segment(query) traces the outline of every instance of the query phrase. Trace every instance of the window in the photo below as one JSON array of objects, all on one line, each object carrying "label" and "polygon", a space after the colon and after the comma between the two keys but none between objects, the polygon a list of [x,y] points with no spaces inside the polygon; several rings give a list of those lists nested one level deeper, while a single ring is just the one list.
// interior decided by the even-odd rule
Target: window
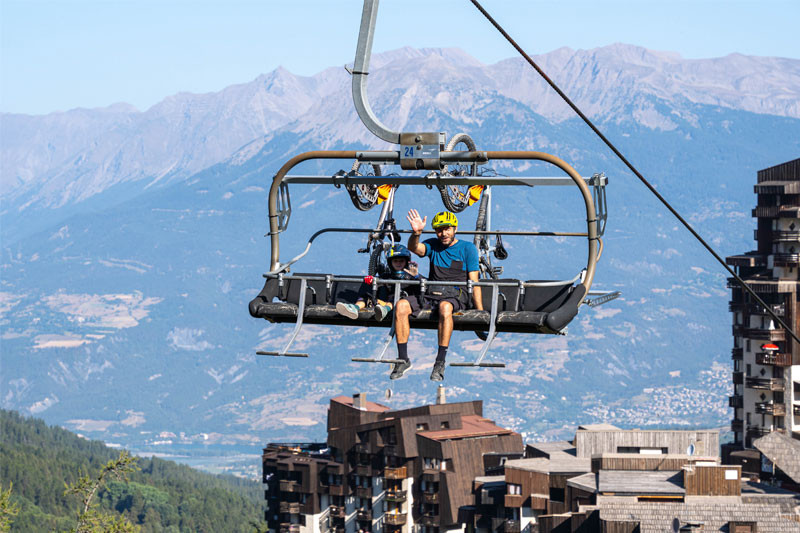
[{"label": "window", "polygon": [[433,458],[427,457],[423,459],[424,469],[429,470],[440,470],[440,460],[437,458]]},{"label": "window", "polygon": [[565,494],[565,490],[562,488],[557,488],[551,487],[549,493],[550,491],[550,500],[556,502],[564,502]]},{"label": "window", "polygon": [[418,423],[416,426],[416,430],[419,431],[427,431],[428,429],[428,424],[426,423]]},{"label": "window", "polygon": [[507,486],[507,493],[510,495],[521,495],[521,486],[522,485],[509,483]]},{"label": "window", "polygon": [[442,471],[447,471],[448,461],[449,460],[443,459],[440,464],[441,465],[440,468]]},{"label": "window", "polygon": [[449,421],[442,421],[441,424],[441,428],[444,429],[449,429]]}]

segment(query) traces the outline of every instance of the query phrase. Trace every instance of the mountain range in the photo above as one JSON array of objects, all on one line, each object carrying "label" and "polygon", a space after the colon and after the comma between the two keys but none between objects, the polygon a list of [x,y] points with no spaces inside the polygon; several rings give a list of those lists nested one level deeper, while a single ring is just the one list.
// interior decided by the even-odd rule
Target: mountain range
[{"label": "mountain range", "polygon": [[[415,333],[409,343],[416,370],[390,386],[383,368],[349,362],[351,356],[371,353],[385,331],[314,326],[302,330],[296,347],[313,353],[307,361],[257,359],[256,349],[273,349],[287,339],[291,328],[253,320],[246,304],[260,290],[267,261],[266,190],[276,169],[292,155],[309,149],[385,148],[361,125],[353,109],[347,72],[339,66],[307,78],[279,69],[249,82],[207,95],[177,94],[141,113],[127,105],[38,116],[3,115],[0,188],[3,251],[0,306],[2,333],[2,405],[129,448],[187,455],[251,452],[268,441],[319,438],[329,396],[363,390],[375,400],[391,387],[393,407],[431,402],[436,386],[427,380],[435,339],[430,333]],[[392,129],[470,133],[481,149],[543,150],[564,158],[584,175],[603,171],[608,177],[609,220],[595,286],[624,292],[622,298],[595,309],[583,308],[565,336],[508,334],[500,337],[490,357],[508,363],[507,370],[447,370],[448,395],[458,399],[484,398],[488,415],[532,438],[562,437],[577,424],[603,420],[622,426],[724,426],[728,420],[730,321],[725,273],[520,59],[485,66],[458,49],[401,49],[373,57],[368,93],[376,114]],[[754,172],[800,155],[800,60],[736,56],[695,61],[626,44],[591,50],[560,49],[535,59],[723,256],[751,249]],[[497,228],[579,231],[583,224],[579,196],[568,188],[500,189],[495,193],[494,222]],[[355,212],[342,189],[293,186],[293,220],[281,240],[285,258],[300,253],[310,235],[323,226],[371,227],[378,212]],[[506,275],[528,279],[568,279],[585,263],[585,244],[562,239],[507,238]],[[300,270],[356,274],[366,270],[362,238],[355,235],[319,241]],[[429,214],[442,209],[437,193],[400,188],[397,215],[412,206]],[[472,358],[478,341],[471,335],[454,336],[451,360]],[[554,175],[544,166],[498,165],[494,169],[504,174]],[[331,174],[338,165],[308,164],[301,169]],[[459,215],[465,228],[474,223],[474,208]]]}]

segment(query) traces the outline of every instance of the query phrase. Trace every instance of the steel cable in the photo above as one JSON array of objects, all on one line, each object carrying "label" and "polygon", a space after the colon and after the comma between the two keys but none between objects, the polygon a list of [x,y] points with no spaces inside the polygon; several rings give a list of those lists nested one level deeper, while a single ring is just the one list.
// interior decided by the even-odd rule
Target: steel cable
[{"label": "steel cable", "polygon": [[718,254],[669,203],[606,137],[593,123],[549,77],[503,28],[483,7],[477,0],[469,0],[536,71],[548,84],[614,153],[682,224],[731,275],[755,300],[761,307],[787,331],[796,342],[800,343],[800,339],[795,333],[747,284],[743,279],[732,270]]}]

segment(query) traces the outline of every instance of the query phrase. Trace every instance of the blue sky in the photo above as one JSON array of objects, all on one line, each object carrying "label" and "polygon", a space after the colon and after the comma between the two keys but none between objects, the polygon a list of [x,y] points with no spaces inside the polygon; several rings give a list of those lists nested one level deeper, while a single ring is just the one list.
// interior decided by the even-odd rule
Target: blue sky
[{"label": "blue sky", "polygon": [[[124,101],[144,110],[176,91],[208,92],[248,81],[281,65],[296,74],[311,75],[325,68],[352,61],[362,5],[362,0],[270,1],[98,0],[0,0],[0,111],[40,114],[80,107],[100,107]],[[621,42],[659,50],[675,51],[688,58],[718,57],[733,53],[800,58],[800,39],[796,30],[800,17],[800,0],[558,0],[483,0],[483,4],[531,54],[541,54],[563,46],[586,49]],[[383,0],[380,7],[374,52],[406,47],[459,47],[488,64],[516,54],[467,0]]]}]

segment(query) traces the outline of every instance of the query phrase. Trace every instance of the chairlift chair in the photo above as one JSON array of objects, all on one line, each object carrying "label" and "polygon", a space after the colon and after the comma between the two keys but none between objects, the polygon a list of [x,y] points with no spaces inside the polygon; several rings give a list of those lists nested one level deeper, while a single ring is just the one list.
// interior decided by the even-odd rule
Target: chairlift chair
[{"label": "chairlift chair", "polygon": [[[438,189],[446,206],[453,211],[463,210],[468,204],[464,195],[470,187],[483,186],[479,208],[482,212],[475,231],[460,230],[459,235],[473,235],[481,257],[481,279],[477,282],[402,281],[402,285],[419,284],[422,293],[437,285],[462,285],[471,294],[475,286],[482,286],[483,311],[469,309],[453,314],[454,330],[485,332],[485,341],[475,361],[468,363],[451,363],[451,366],[496,367],[504,364],[482,362],[498,332],[562,334],[582,304],[596,305],[617,297],[619,293],[599,293],[591,288],[602,247],[601,239],[606,223],[605,175],[599,173],[585,179],[559,157],[536,151],[478,151],[470,136],[459,134],[446,143],[446,134],[431,132],[394,132],[383,126],[373,114],[366,96],[366,79],[378,0],[365,0],[361,26],[352,76],[354,103],[359,116],[369,130],[382,139],[399,145],[397,150],[371,151],[309,151],[288,160],[273,177],[268,198],[270,260],[263,289],[249,304],[250,315],[276,323],[295,323],[287,343],[281,350],[257,352],[261,355],[307,357],[307,353],[289,351],[304,323],[340,326],[382,327],[391,329],[376,358],[353,358],[357,361],[388,363],[398,361],[384,357],[394,335],[394,321],[378,322],[371,318],[349,319],[338,314],[334,305],[339,301],[355,302],[363,276],[328,273],[293,273],[290,269],[308,254],[315,240],[322,235],[347,232],[368,234],[367,247],[360,250],[375,257],[410,230],[398,230],[393,221],[394,194],[398,185]],[[292,215],[289,193],[289,184],[325,184],[346,188],[358,210],[369,209],[378,202],[377,191],[382,187],[389,189],[376,228],[324,228],[311,235],[303,252],[283,263],[280,256],[280,236],[287,228]],[[495,230],[491,228],[491,191],[493,187],[514,186],[523,187],[575,185],[584,200],[587,230],[579,233]],[[550,281],[501,278],[502,269],[492,266],[491,256],[501,259],[505,253],[501,238],[511,236],[549,236],[582,237],[587,239],[587,264],[573,279]],[[559,169],[566,177],[510,177],[478,172],[479,168],[491,161],[543,161]],[[332,176],[288,174],[303,161],[353,160],[350,172],[340,171]],[[413,329],[438,329],[438,320],[434,312],[423,310],[409,321]],[[381,285],[391,286],[396,304],[400,296],[400,281],[376,278],[372,281],[374,290]],[[385,175],[380,169],[390,165],[399,166],[406,173]],[[462,151],[454,150],[461,143],[468,149]],[[428,171],[425,175],[413,174],[418,170]],[[488,245],[493,236],[496,244]]]}]

